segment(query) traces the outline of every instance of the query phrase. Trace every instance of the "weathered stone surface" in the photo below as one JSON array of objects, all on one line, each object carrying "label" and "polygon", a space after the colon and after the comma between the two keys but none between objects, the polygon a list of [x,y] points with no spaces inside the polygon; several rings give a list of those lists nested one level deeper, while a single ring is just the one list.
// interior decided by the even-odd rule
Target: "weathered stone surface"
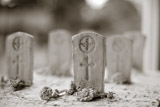
[{"label": "weathered stone surface", "polygon": [[96,89],[100,92],[103,92],[104,90],[104,79],[105,61],[105,39],[103,36],[93,32],[83,32],[85,33],[80,33],[72,37],[72,41],[73,49],[72,47],[73,57],[73,63],[74,75],[74,79],[76,83],[77,86],[82,85],[84,86],[82,87],[91,87]]},{"label": "weathered stone surface", "polygon": [[133,45],[132,58],[132,62],[134,63],[132,63],[134,68],[135,68],[139,71],[143,71],[143,57],[145,42],[145,36],[143,35],[139,32],[128,32],[124,34],[124,35],[130,39],[131,41],[132,39]]},{"label": "weathered stone surface", "polygon": [[30,35],[26,33],[20,32],[16,32],[18,33],[14,33],[8,36],[6,46],[7,66],[7,74],[9,79],[14,79],[18,78],[22,80],[23,80],[29,84],[32,84],[33,76],[33,50],[34,40],[33,36]]},{"label": "weathered stone surface", "polygon": [[131,65],[131,61],[132,45],[131,40],[128,39],[128,38],[120,36],[111,36],[113,37],[108,37],[107,40],[106,45],[107,43],[107,62],[108,76],[108,80],[111,81],[118,83],[129,82],[130,82],[130,72],[132,64]]},{"label": "weathered stone surface", "polygon": [[72,55],[72,47],[71,43],[72,45],[71,39],[72,41],[71,35],[68,31],[64,30],[55,30],[57,31],[50,32],[49,37],[48,47],[49,53],[49,66],[50,70],[53,75],[62,76],[69,76],[71,75],[71,71]]}]

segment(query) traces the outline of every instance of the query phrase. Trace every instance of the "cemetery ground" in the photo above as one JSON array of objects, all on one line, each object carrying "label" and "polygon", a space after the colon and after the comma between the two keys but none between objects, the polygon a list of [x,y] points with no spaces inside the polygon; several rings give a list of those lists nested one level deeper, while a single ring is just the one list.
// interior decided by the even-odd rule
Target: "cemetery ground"
[{"label": "cemetery ground", "polygon": [[5,89],[0,88],[0,107],[9,107],[13,106],[24,107],[33,107],[31,106],[40,107],[49,107],[58,106],[73,107],[77,106],[84,107],[91,107],[95,106],[104,107],[108,106],[115,107],[127,107],[125,106],[134,107],[151,107],[149,106],[157,107],[159,103],[158,103],[157,99],[160,98],[159,90],[160,88],[159,82],[160,80],[160,73],[155,72],[145,73],[138,73],[134,71],[132,73],[132,84],[119,85],[111,83],[105,83],[105,92],[109,92],[110,91],[115,93],[113,99],[103,98],[105,99],[97,99],[93,101],[89,102],[81,102],[76,100],[76,96],[68,96],[66,95],[57,99],[53,100],[52,100],[48,102],[41,100],[40,96],[40,92],[41,90],[44,86],[48,86],[52,88],[53,89],[69,89],[69,85],[70,83],[73,79],[73,77],[61,77],[61,78],[53,76],[44,75],[42,72],[45,72],[43,68],[41,69],[35,70],[34,75],[33,85],[22,90],[13,92],[11,91],[10,93],[10,88],[3,88]]},{"label": "cemetery ground", "polygon": [[[160,84],[159,86],[160,77],[159,79],[160,73],[154,71],[145,72],[147,71],[141,72],[137,72],[132,69],[131,80],[131,84],[119,84],[109,83],[105,82],[103,91],[107,93],[111,92],[115,93],[113,99],[109,98],[96,99],[89,102],[83,102],[77,101],[76,96],[72,95],[65,95],[56,99],[52,99],[51,101],[45,101],[40,98],[40,93],[43,87],[47,86],[52,88],[52,90],[56,89],[61,90],[66,89],[70,89],[70,84],[74,79],[75,71],[80,71],[82,70],[77,70],[77,66],[74,66],[74,74],[70,77],[64,77],[52,76],[50,75],[51,71],[48,66],[47,59],[48,55],[47,48],[43,46],[43,50],[38,48],[32,53],[30,58],[32,59],[32,55],[34,54],[34,61],[33,80],[33,85],[22,90],[17,91],[13,91],[8,87],[0,88],[0,107],[17,106],[21,107],[22,106],[26,107],[31,106],[40,107],[63,106],[68,107],[73,106],[73,107],[77,106],[86,107],[100,106],[127,107],[145,107],[156,106],[154,107],[160,106],[160,97],[159,92]],[[82,61],[76,60],[75,63],[85,69],[81,71],[86,71],[87,76],[80,77],[80,75],[77,77],[84,78],[91,81],[98,80],[100,81],[93,82],[95,87],[102,84],[99,84],[104,82],[99,80],[99,79],[103,77],[103,73],[96,75],[98,71],[99,73],[101,67],[104,72],[105,65],[105,61],[101,60],[97,64],[97,57],[92,56],[103,56],[105,51],[104,51],[104,42],[101,41],[104,40],[102,36],[98,36],[98,34],[92,33],[88,33],[89,36],[86,36],[86,32],[76,36],[75,42],[74,46],[77,47],[79,44],[79,48],[73,48],[74,49],[78,52],[81,58],[85,63],[81,63]],[[12,43],[14,52],[20,56],[20,58],[27,58],[22,56],[20,52],[26,52],[24,51],[18,51],[25,46],[29,48],[32,42],[27,43],[20,39],[12,39],[16,41]],[[121,44],[122,40],[113,39],[113,50],[119,52],[117,53],[122,53],[121,48],[124,45],[116,45]],[[117,67],[117,69],[124,73],[125,69],[119,69],[124,67],[125,68],[130,67],[131,64],[127,65],[128,63],[122,66],[118,64],[117,66],[107,66],[109,69]],[[91,76],[90,70],[85,66],[91,66],[89,69],[94,68],[95,74]],[[115,54],[113,58],[115,58],[120,59],[119,54]],[[21,68],[25,67],[26,69],[28,68],[24,64],[20,66]],[[19,65],[18,66],[13,66],[19,71]],[[131,61],[131,55],[127,60]],[[15,71],[11,67],[10,72]],[[4,66],[8,67],[10,65],[4,64]],[[95,54],[95,50],[100,53]],[[19,58],[17,59],[17,63],[19,63]],[[122,60],[123,56],[121,59],[123,63],[126,62]],[[93,67],[91,63],[91,62],[94,62]],[[10,63],[15,63],[14,59],[12,62]],[[23,60],[23,63],[26,63],[25,60]],[[95,39],[97,44],[95,46]],[[103,48],[98,48],[99,46],[103,47]],[[129,53],[131,51],[125,51]],[[106,73],[104,77],[107,77]],[[130,71],[129,69],[125,72]],[[22,72],[16,73],[21,74]],[[19,35],[23,33],[18,33]],[[126,47],[124,49],[128,50]],[[20,37],[18,36],[16,35],[16,37]],[[79,42],[76,41],[80,41],[80,45]],[[92,54],[89,52],[93,52]],[[79,65],[77,62],[79,61]],[[24,77],[27,75],[23,75]],[[7,45],[10,46],[12,45]],[[130,55],[132,54],[127,54]],[[18,57],[13,57],[16,58]],[[28,60],[31,61],[33,60]],[[120,81],[122,80],[117,80]]]}]

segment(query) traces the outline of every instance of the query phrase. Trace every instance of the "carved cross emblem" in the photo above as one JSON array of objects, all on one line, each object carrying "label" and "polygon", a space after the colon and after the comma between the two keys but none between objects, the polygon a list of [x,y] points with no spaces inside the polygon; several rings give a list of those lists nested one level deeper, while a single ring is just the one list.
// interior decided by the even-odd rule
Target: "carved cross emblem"
[{"label": "carved cross emblem", "polygon": [[[13,48],[15,51],[19,51],[22,45],[21,42],[21,38],[19,37],[15,37],[13,40],[13,45],[12,43]],[[16,58],[17,62],[16,60],[17,63],[16,64],[16,73],[18,78],[19,72],[19,55],[17,55]]]},{"label": "carved cross emblem", "polygon": [[85,67],[85,72],[86,74],[85,77],[86,75],[85,79],[88,80],[90,79],[89,74],[90,70],[89,72],[89,67],[93,67],[95,65],[93,63],[89,63],[88,58],[88,56],[84,57],[83,61],[85,62],[80,63],[81,68],[82,67]]},{"label": "carved cross emblem", "polygon": [[94,39],[90,36],[87,36],[83,37],[80,41],[79,47],[81,51],[85,53],[89,53],[93,51],[95,47],[95,43]]}]

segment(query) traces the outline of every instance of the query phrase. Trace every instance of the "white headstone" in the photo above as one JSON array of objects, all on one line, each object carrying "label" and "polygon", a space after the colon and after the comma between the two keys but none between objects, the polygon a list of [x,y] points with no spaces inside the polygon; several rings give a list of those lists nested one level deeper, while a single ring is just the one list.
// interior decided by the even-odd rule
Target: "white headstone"
[{"label": "white headstone", "polygon": [[73,63],[74,75],[74,79],[76,83],[77,86],[83,84],[84,87],[91,87],[96,89],[100,92],[103,92],[104,90],[104,79],[105,61],[105,40],[104,36],[101,35],[93,32],[83,32],[85,33],[80,33],[72,37],[72,43],[73,49],[72,47],[73,57]]},{"label": "white headstone", "polygon": [[33,36],[30,35],[26,33],[20,32],[16,32],[18,33],[14,33],[8,36],[6,46],[7,44],[6,48],[7,64],[7,70],[8,78],[11,79],[15,79],[17,78],[23,80],[29,84],[31,85],[32,84],[33,76],[33,50],[34,40]]},{"label": "white headstone", "polygon": [[124,35],[130,39],[131,40],[132,40],[133,44],[132,59],[134,69],[135,68],[139,71],[143,71],[143,58],[144,52],[145,40],[145,36],[143,35],[139,32],[128,32],[124,34]]},{"label": "white headstone", "polygon": [[128,39],[128,38],[120,36],[110,36],[112,37],[108,37],[107,40],[106,45],[107,43],[107,62],[108,76],[108,80],[111,81],[118,83],[129,82],[130,82],[130,78],[131,66],[132,66],[131,61],[132,48],[132,44],[131,40]]},{"label": "white headstone", "polygon": [[49,37],[48,47],[49,53],[49,69],[52,74],[58,76],[69,76],[71,75],[71,71],[72,55],[72,47],[71,43],[72,45],[71,39],[72,41],[71,35],[68,31],[64,30],[58,30],[50,32]]}]

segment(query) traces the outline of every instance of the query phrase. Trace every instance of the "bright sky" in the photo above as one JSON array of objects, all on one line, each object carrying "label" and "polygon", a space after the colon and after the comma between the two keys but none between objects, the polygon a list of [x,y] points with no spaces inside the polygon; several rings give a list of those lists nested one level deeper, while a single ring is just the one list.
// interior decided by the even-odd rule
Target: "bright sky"
[{"label": "bright sky", "polygon": [[99,9],[103,7],[104,5],[108,0],[86,0],[86,1],[92,8]]}]

